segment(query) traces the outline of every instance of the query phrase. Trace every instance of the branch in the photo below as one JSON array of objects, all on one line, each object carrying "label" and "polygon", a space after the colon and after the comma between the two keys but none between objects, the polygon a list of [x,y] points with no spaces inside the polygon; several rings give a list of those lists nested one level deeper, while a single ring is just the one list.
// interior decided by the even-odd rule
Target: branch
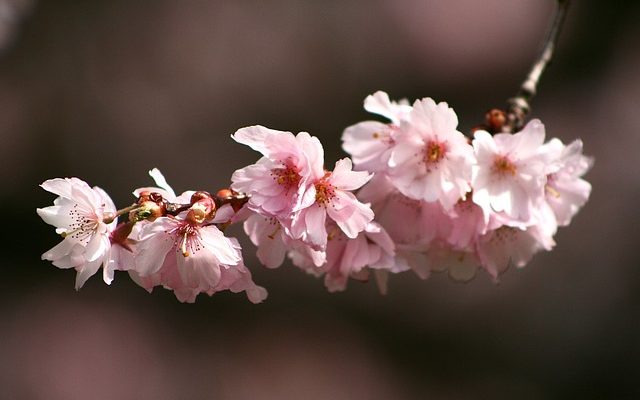
[{"label": "branch", "polygon": [[564,23],[570,0],[557,0],[557,6],[553,22],[545,40],[543,49],[540,55],[532,67],[526,79],[522,84],[516,96],[508,100],[507,122],[502,131],[511,132],[517,131],[524,125],[524,120],[530,109],[530,101],[536,93],[538,83],[543,72],[552,59],[559,35],[562,27]]}]

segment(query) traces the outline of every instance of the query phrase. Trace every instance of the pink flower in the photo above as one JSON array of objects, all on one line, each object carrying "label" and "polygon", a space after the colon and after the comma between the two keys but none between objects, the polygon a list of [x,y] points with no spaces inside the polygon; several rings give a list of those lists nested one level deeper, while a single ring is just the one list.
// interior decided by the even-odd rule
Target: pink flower
[{"label": "pink flower", "polygon": [[582,155],[582,143],[579,139],[565,146],[559,139],[553,139],[543,146],[552,154],[552,160],[547,169],[547,181],[545,187],[545,199],[554,212],[558,225],[565,226],[569,224],[572,218],[587,201],[591,191],[590,183],[580,178],[590,169],[593,162],[591,158]]},{"label": "pink flower", "polygon": [[349,238],[333,223],[328,223],[330,232],[326,250],[326,261],[318,264],[313,255],[313,250],[307,247],[297,246],[290,249],[289,255],[295,265],[313,275],[319,276],[324,275],[325,279],[325,285],[330,292],[342,291],[346,289],[348,278],[364,281],[368,280],[370,273],[373,272],[382,293],[386,293],[386,278],[385,274],[389,272],[395,273],[405,270],[396,268],[394,243],[381,226],[372,222],[355,238]]},{"label": "pink flower", "polygon": [[553,239],[544,236],[542,232],[535,226],[531,226],[525,230],[513,227],[506,226],[502,226],[483,235],[478,239],[477,252],[479,258],[484,269],[495,279],[511,265],[521,268],[525,266],[531,259],[535,253],[542,249],[550,250],[553,245]]},{"label": "pink flower", "polygon": [[546,181],[545,166],[546,155],[541,151],[545,135],[544,125],[538,120],[532,120],[520,132],[513,134],[497,134],[493,136],[484,131],[476,131],[473,143],[478,165],[474,167],[472,184],[473,188],[473,201],[481,207],[487,216],[493,213],[503,213],[504,217],[503,222],[513,226],[525,227],[535,222],[536,209],[544,198],[544,186]]},{"label": "pink flower", "polygon": [[403,194],[413,199],[431,202],[438,201],[446,210],[450,210],[459,199],[464,197],[470,189],[471,171],[474,160],[473,150],[462,133],[457,130],[458,121],[455,112],[444,102],[436,104],[431,98],[415,101],[409,122],[402,125],[402,131],[395,138],[395,142],[388,162],[391,181]]},{"label": "pink flower", "polygon": [[[238,241],[228,238],[213,224],[204,224],[195,218],[190,209],[185,218],[162,217],[144,226],[141,231],[137,254],[135,271],[131,274],[135,281],[148,290],[159,284],[174,291],[180,301],[193,302],[198,293],[212,294],[220,290],[245,291],[250,301],[257,303],[266,298],[266,291],[253,283],[250,273],[243,264]],[[218,222],[214,219],[212,223]]]},{"label": "pink flower", "polygon": [[440,241],[432,243],[425,255],[425,259],[424,263],[426,271],[442,272],[447,271],[450,278],[456,281],[463,282],[469,281],[475,277],[479,265],[479,261],[472,250],[460,249],[452,249],[449,244]]},{"label": "pink flower", "polygon": [[293,238],[300,239],[318,250],[323,250],[327,243],[327,232],[325,224],[327,215],[332,219],[349,238],[354,238],[373,220],[374,214],[370,207],[362,203],[350,192],[359,188],[367,182],[371,177],[369,173],[352,171],[351,159],[345,158],[336,162],[333,172],[328,172],[320,179],[316,180],[308,192],[313,195],[314,203],[294,214],[291,229]]},{"label": "pink flower", "polygon": [[154,181],[158,187],[144,187],[136,189],[133,193],[136,198],[144,191],[159,193],[166,200],[173,203],[184,204],[189,204],[191,197],[195,191],[192,190],[183,192],[181,195],[177,196],[171,186],[167,182],[165,178],[158,168],[154,168],[147,173],[154,179]]},{"label": "pink flower", "polygon": [[257,214],[252,214],[244,223],[244,230],[254,245],[258,246],[257,256],[261,263],[268,268],[278,268],[284,261],[287,249],[285,244],[286,236],[280,223],[273,217],[267,217]]},{"label": "pink flower", "polygon": [[249,146],[264,155],[257,163],[235,171],[232,177],[232,189],[239,192],[243,192],[250,196],[248,207],[261,215],[276,217],[282,223],[288,226],[291,213],[311,205],[314,201],[313,193],[308,193],[313,187],[313,182],[323,176],[323,149],[318,139],[305,132],[301,132],[296,136],[289,132],[284,132],[273,130],[260,126],[253,126],[238,130],[232,137],[236,141]]},{"label": "pink flower", "polygon": [[471,196],[468,196],[465,200],[461,200],[456,204],[451,213],[451,225],[452,229],[447,241],[451,246],[459,250],[466,250],[473,249],[478,236],[485,233],[488,228],[488,223],[481,208],[472,201]]},{"label": "pink flower", "polygon": [[375,121],[364,121],[346,128],[342,136],[343,148],[351,156],[356,170],[366,170],[371,172],[386,171],[391,149],[395,141],[394,137],[398,132],[401,121],[408,119],[412,108],[406,101],[398,103],[391,101],[385,92],[379,91],[365,98],[364,107],[369,112],[381,115],[389,119],[392,123],[388,124]]},{"label": "pink flower", "polygon": [[[327,262],[323,267],[325,274],[325,285],[330,292],[342,291],[346,289],[348,279],[367,280],[370,271],[401,272],[396,268],[395,257],[395,247],[393,241],[380,225],[375,223],[370,223],[365,228],[355,239],[347,238],[340,230],[329,242],[327,246]],[[382,293],[386,293],[386,279],[380,287]]]},{"label": "pink flower", "polygon": [[109,220],[115,215],[116,209],[110,197],[101,189],[97,187],[92,188],[85,182],[77,178],[56,178],[44,182],[40,187],[59,196],[54,202],[53,206],[37,209],[38,215],[47,223],[56,227],[56,232],[64,237],[63,241],[42,255],[42,259],[52,261],[54,265],[60,268],[73,268],[77,271],[75,288],[78,289],[83,286],[87,279],[96,273],[102,264],[103,268],[103,278],[106,283],[111,283],[115,266],[110,257],[111,253],[110,235],[115,229],[117,222]]},{"label": "pink flower", "polygon": [[383,116],[390,120],[392,124],[398,126],[401,122],[409,119],[412,108],[407,99],[400,100],[399,102],[391,101],[387,93],[383,91],[378,91],[366,97],[364,103],[364,109],[369,112]]},{"label": "pink flower", "polygon": [[390,179],[384,176],[376,175],[367,185],[362,188],[358,195],[362,200],[372,203],[372,207],[375,213],[376,222],[383,226],[386,231],[398,246],[404,250],[415,248],[422,250],[426,248],[431,241],[437,238],[447,238],[451,231],[451,222],[449,217],[438,203],[430,203],[409,198],[398,191],[392,184]]}]

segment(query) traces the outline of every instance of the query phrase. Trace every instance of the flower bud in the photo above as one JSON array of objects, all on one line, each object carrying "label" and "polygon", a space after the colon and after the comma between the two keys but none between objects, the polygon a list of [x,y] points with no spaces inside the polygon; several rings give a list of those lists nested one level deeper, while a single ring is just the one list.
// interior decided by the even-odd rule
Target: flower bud
[{"label": "flower bud", "polygon": [[499,109],[494,108],[488,111],[485,116],[485,122],[489,129],[490,133],[496,133],[501,132],[503,127],[507,120],[505,112]]},{"label": "flower bud", "polygon": [[211,220],[215,215],[216,209],[216,205],[214,200],[208,192],[204,191],[198,191],[193,194],[191,198],[191,205],[188,217],[191,216],[195,222],[200,223],[206,220]]},{"label": "flower bud", "polygon": [[186,220],[192,224],[200,224],[204,222],[207,218],[207,212],[206,207],[201,203],[196,203],[191,206],[187,214]]},{"label": "flower bud", "polygon": [[234,193],[231,189],[227,188],[223,188],[225,189],[221,189],[216,193],[216,197],[219,199],[230,199],[233,197]]},{"label": "flower bud", "polygon": [[139,207],[130,212],[129,217],[129,221],[139,221],[146,220],[153,221],[159,217],[164,216],[166,210],[163,203],[159,204],[150,200],[141,202]]}]

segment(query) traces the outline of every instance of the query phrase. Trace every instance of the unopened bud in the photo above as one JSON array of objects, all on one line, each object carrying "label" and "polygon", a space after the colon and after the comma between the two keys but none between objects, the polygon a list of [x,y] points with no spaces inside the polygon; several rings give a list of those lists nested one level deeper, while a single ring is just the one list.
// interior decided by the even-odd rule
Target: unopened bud
[{"label": "unopened bud", "polygon": [[109,224],[115,220],[116,216],[114,213],[109,212],[105,212],[103,215],[103,221],[105,224]]},{"label": "unopened bud", "polygon": [[138,204],[140,204],[144,202],[149,200],[151,193],[150,191],[141,191],[138,196]]},{"label": "unopened bud", "polygon": [[207,218],[208,213],[206,208],[203,204],[199,203],[194,203],[191,207],[187,213],[186,220],[193,224],[200,224],[204,222]]},{"label": "unopened bud", "polygon": [[139,221],[146,220],[153,221],[159,217],[163,216],[165,213],[165,209],[163,204],[159,204],[150,200],[148,200],[141,203],[139,207],[130,212],[129,217],[129,221]]},{"label": "unopened bud", "polygon": [[482,124],[478,125],[477,125],[471,128],[470,131],[471,136],[473,136],[475,132],[479,130],[488,131],[489,129],[486,125]]},{"label": "unopened bud", "polygon": [[234,193],[231,189],[227,188],[223,188],[225,189],[221,189],[216,193],[216,197],[220,199],[230,199],[233,197]]},{"label": "unopened bud", "polygon": [[507,119],[505,112],[499,109],[494,108],[488,111],[485,116],[485,122],[488,127],[490,132],[493,133],[501,132],[503,127],[506,123]]},{"label": "unopened bud", "polygon": [[219,190],[216,194],[216,198],[219,206],[226,204],[230,204],[235,212],[238,212],[248,200],[248,197],[245,193],[237,192],[229,188],[224,188]]},{"label": "unopened bud", "polygon": [[190,215],[193,210],[193,217],[195,222],[201,223],[206,220],[211,220],[215,215],[216,209],[216,205],[214,200],[208,192],[204,191],[199,191],[192,194],[191,200]]}]

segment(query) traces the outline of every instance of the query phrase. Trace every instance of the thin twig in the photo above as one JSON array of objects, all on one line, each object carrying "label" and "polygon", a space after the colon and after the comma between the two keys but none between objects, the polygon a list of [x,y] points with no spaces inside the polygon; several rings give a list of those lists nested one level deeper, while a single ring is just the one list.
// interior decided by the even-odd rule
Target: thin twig
[{"label": "thin twig", "polygon": [[526,79],[522,84],[516,96],[508,100],[507,122],[504,127],[504,131],[513,132],[519,130],[523,125],[526,116],[530,110],[530,106],[529,102],[536,93],[538,83],[543,72],[552,59],[559,35],[564,22],[570,1],[568,0],[557,0],[557,6],[553,22],[545,40],[543,49],[540,55],[532,67]]}]

